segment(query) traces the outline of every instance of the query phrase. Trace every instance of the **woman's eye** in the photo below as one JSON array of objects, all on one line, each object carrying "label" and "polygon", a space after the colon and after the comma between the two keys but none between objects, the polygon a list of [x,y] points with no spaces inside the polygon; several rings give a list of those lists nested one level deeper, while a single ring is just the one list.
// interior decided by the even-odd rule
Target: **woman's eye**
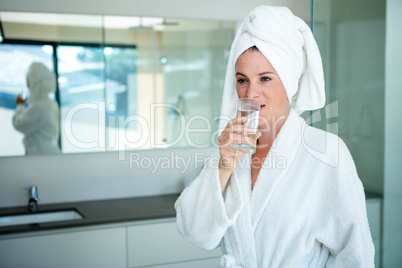
[{"label": "woman's eye", "polygon": [[265,82],[272,80],[268,77],[262,77],[261,80]]},{"label": "woman's eye", "polygon": [[242,78],[238,78],[240,79],[237,79],[237,82],[241,84],[246,82],[246,80]]}]

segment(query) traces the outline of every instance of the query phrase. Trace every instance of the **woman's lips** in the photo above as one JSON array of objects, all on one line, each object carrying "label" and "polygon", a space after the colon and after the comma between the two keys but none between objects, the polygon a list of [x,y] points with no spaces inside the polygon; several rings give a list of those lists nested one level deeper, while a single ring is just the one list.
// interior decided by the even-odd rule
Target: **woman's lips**
[{"label": "woman's lips", "polygon": [[260,109],[264,108],[264,107],[267,105],[264,104],[260,105]]}]

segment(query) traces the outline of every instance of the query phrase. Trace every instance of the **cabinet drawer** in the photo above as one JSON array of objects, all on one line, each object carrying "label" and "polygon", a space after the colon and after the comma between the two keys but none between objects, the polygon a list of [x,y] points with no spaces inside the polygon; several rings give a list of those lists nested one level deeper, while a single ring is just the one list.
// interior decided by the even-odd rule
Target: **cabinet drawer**
[{"label": "cabinet drawer", "polygon": [[38,267],[42,268],[47,267],[86,267],[126,267],[125,232],[125,228],[112,229],[84,231],[19,238],[0,241],[0,267]]},{"label": "cabinet drawer", "polygon": [[175,222],[170,222],[166,223],[154,224],[127,227],[128,251],[128,263],[129,267],[134,267],[156,265],[167,264],[177,262],[182,262],[194,260],[199,260],[220,257],[222,254],[219,248],[212,251],[206,251],[194,246],[183,239],[179,233]]}]

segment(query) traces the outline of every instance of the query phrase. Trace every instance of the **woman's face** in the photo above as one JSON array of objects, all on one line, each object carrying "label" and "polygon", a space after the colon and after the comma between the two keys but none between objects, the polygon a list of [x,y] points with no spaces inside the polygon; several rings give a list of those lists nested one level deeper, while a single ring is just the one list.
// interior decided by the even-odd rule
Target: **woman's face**
[{"label": "woman's face", "polygon": [[259,129],[265,129],[268,127],[273,127],[282,121],[282,124],[289,114],[289,101],[288,101],[285,89],[280,79],[275,70],[262,53],[257,50],[247,50],[242,54],[241,54],[236,63],[236,85],[237,93],[239,98],[252,98],[258,100],[260,103],[260,114]]}]

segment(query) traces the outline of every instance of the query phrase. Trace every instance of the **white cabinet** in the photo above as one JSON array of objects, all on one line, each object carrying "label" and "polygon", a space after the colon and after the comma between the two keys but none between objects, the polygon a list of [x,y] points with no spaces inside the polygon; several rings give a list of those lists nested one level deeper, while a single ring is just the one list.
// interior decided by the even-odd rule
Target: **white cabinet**
[{"label": "white cabinet", "polygon": [[7,238],[0,236],[0,267],[72,267],[76,268],[129,267],[180,268],[219,268],[221,250],[217,249],[209,252],[196,247],[184,240],[177,230],[176,223],[173,218],[169,219],[115,224],[50,231],[43,232],[12,235]]},{"label": "white cabinet", "polygon": [[[25,237],[21,234],[8,238],[0,237],[0,267],[72,267],[76,268],[125,267],[133,268],[138,267],[169,268],[218,268],[222,253],[219,248],[212,251],[206,251],[196,247],[184,240],[179,233],[174,218],[157,220],[115,224],[45,232],[41,233],[28,233]],[[380,265],[381,237],[381,199],[367,199],[367,213],[371,232],[376,251],[375,259],[376,267]]]},{"label": "white cabinet", "polygon": [[[128,263],[128,267],[133,267],[152,266],[164,268],[173,267],[219,267],[219,258],[223,254],[219,248],[212,251],[206,251],[196,247],[184,240],[179,233],[175,221],[171,222],[127,227]],[[179,264],[172,264],[181,262]]]},{"label": "white cabinet", "polygon": [[37,236],[0,240],[0,267],[73,267],[77,268],[82,267],[88,268],[93,267],[126,267],[126,235],[125,228],[108,229],[72,232]]}]

